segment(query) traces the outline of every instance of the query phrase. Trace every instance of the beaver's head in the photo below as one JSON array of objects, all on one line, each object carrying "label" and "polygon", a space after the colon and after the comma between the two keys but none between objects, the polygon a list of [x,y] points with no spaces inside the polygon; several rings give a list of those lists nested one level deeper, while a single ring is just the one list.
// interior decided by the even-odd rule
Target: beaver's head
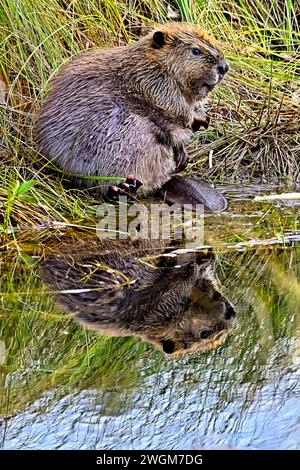
[{"label": "beaver's head", "polygon": [[228,64],[224,59],[223,54],[218,47],[216,40],[197,26],[190,25],[183,23],[168,23],[161,26],[148,36],[148,40],[151,42],[151,52],[152,57],[161,67],[166,72],[170,74],[175,79],[186,99],[191,102],[198,101],[202,99],[223,79],[229,68]]},{"label": "beaver's head", "polygon": [[[161,304],[158,308],[160,312],[166,308],[168,309],[168,320],[151,335],[145,338],[167,354],[176,356],[189,352],[213,349],[223,343],[232,327],[236,314],[232,305],[219,291],[213,271],[211,261],[197,256],[197,261],[187,267],[189,272],[183,267],[184,276],[178,286],[178,290],[173,286],[174,291],[167,294],[161,300]],[[182,297],[183,290],[185,291]]]}]

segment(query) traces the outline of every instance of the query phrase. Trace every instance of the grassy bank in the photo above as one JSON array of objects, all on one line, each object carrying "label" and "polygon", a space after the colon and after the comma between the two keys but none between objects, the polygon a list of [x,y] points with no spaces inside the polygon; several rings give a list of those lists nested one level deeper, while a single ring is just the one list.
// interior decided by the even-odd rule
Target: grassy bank
[{"label": "grassy bank", "polygon": [[81,50],[96,46],[125,44],[136,39],[155,23],[180,16],[182,20],[198,23],[215,35],[221,42],[231,66],[230,75],[211,98],[211,125],[209,129],[196,135],[190,149],[191,163],[188,172],[215,180],[238,181],[254,178],[259,181],[282,181],[292,184],[299,176],[300,140],[299,136],[300,78],[299,52],[300,42],[299,18],[300,8],[296,0],[282,1],[252,0],[177,0],[168,3],[162,0],[120,1],[76,0],[70,2],[59,0],[0,0],[0,227],[8,228],[12,225],[35,226],[52,220],[81,222],[93,217],[97,201],[94,195],[85,191],[67,190],[63,185],[62,177],[59,171],[51,169],[33,142],[33,123],[35,114],[52,78],[63,64]]}]

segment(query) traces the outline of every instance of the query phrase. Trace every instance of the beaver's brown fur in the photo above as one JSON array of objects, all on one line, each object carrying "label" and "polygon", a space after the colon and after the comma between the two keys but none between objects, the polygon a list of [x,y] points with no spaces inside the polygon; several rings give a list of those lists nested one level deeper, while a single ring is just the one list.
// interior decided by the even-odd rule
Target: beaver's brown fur
[{"label": "beaver's brown fur", "polygon": [[[180,180],[180,191],[177,187],[178,179],[173,181],[172,176],[187,165],[185,145],[194,130],[207,123],[207,117],[204,113],[202,103],[207,94],[217,85],[227,72],[228,66],[214,39],[197,26],[180,23],[167,23],[131,45],[121,47],[97,49],[85,52],[65,66],[54,81],[42,105],[37,123],[38,139],[44,153],[70,175],[89,175],[109,177],[125,177],[132,175],[142,182],[145,193],[161,190],[168,201],[168,191],[172,192],[172,202],[174,202],[174,194],[179,193],[180,199],[187,203],[202,202],[211,210],[223,210],[226,206],[226,200],[216,191],[212,191],[201,181],[192,183],[187,179]],[[86,186],[99,185],[99,181],[77,178],[77,182]],[[109,185],[115,184],[110,181],[101,183],[101,190],[105,195]]]},{"label": "beaver's brown fur", "polygon": [[153,344],[168,354],[179,354],[192,351],[212,349],[222,343],[231,327],[235,314],[232,304],[220,293],[213,271],[211,256],[202,253],[179,255],[175,257],[157,256],[161,248],[161,242],[131,241],[105,241],[95,237],[84,240],[78,240],[74,243],[62,242],[56,248],[57,255],[52,253],[42,264],[42,278],[56,293],[56,297],[65,310],[73,314],[74,318],[88,327],[108,335],[119,336],[137,336]]}]

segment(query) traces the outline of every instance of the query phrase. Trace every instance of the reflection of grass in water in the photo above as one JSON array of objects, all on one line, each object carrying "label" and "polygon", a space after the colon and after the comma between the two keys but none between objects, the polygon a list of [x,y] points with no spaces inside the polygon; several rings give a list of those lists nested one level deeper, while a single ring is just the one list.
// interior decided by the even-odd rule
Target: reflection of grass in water
[{"label": "reflection of grass in water", "polygon": [[2,278],[2,293],[7,286],[7,291],[3,294],[0,337],[4,339],[7,347],[6,364],[0,368],[2,372],[2,383],[7,385],[2,387],[2,414],[7,406],[8,412],[12,412],[15,406],[26,403],[43,391],[61,384],[67,387],[91,386],[96,387],[127,387],[137,379],[136,374],[135,363],[145,349],[145,345],[137,342],[133,339],[117,339],[98,337],[81,328],[67,316],[61,314],[59,308],[54,304],[52,296],[47,293],[34,273],[20,263],[16,263],[11,272],[18,275],[14,278],[10,276],[6,279]]},{"label": "reflection of grass in water", "polygon": [[[213,352],[182,359],[166,364],[162,355],[149,349],[147,345],[132,338],[105,338],[86,331],[66,316],[62,314],[42,285],[33,268],[16,259],[7,270],[1,270],[2,305],[0,338],[4,339],[7,347],[6,365],[0,366],[2,380],[1,395],[1,414],[9,415],[47,390],[61,386],[68,390],[87,388],[116,389],[122,390],[140,383],[141,374],[157,373],[161,370],[162,360],[166,367],[180,367],[181,363],[206,365],[208,360],[212,384],[217,370],[220,407],[237,384],[249,383],[249,399],[268,375],[265,365],[278,340],[295,336],[295,320],[299,326],[299,269],[297,263],[299,248],[285,250],[264,248],[258,251],[250,251],[243,253],[219,253],[216,263],[219,276],[228,296],[236,306],[240,314],[237,326],[224,346]],[[149,360],[152,366],[144,369]]]},{"label": "reflection of grass in water", "polygon": [[[299,352],[294,346],[294,341],[299,339],[300,304],[299,300],[300,274],[299,266],[300,246],[285,250],[265,248],[260,250],[220,255],[217,260],[219,278],[225,287],[226,294],[231,298],[239,313],[239,317],[236,329],[224,346],[203,357],[196,357],[191,360],[195,362],[195,368],[202,362],[208,387],[199,401],[199,417],[202,413],[206,418],[206,428],[219,430],[221,426],[228,431],[233,425],[235,433],[241,428],[251,407],[255,405],[255,413],[259,412],[260,405],[267,398],[263,396],[263,386],[270,381],[276,383],[286,370],[292,371],[298,362]],[[270,404],[278,398],[284,403],[283,397],[291,392],[274,385]],[[194,378],[195,382],[202,381],[199,373]],[[210,359],[208,370],[205,366],[206,359]],[[234,410],[229,404],[235,403]],[[214,398],[212,403],[212,393]]]},{"label": "reflection of grass in water", "polygon": [[299,267],[297,262],[299,255],[299,246],[287,248],[277,247],[262,247],[255,251],[249,251],[241,254],[233,253],[224,259],[226,264],[230,263],[231,268],[229,277],[225,274],[228,268],[222,266],[222,278],[227,287],[227,290],[231,290],[237,298],[238,305],[241,301],[244,307],[252,307],[256,315],[256,321],[258,325],[264,326],[263,323],[272,324],[274,341],[289,332],[288,324],[283,320],[288,316],[291,321],[291,316],[297,316],[297,307],[299,310]]}]

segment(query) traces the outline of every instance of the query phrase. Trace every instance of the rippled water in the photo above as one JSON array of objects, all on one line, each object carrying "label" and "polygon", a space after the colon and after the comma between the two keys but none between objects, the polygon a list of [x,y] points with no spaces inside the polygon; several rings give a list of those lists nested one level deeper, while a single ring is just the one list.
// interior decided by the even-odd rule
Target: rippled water
[{"label": "rippled water", "polygon": [[[85,330],[63,313],[39,275],[39,263],[45,251],[56,246],[63,232],[44,238],[37,235],[34,243],[21,233],[19,239],[22,255],[11,249],[1,256],[1,297],[0,338],[6,345],[6,355],[0,368],[0,433],[2,449],[187,449],[299,449],[300,445],[300,263],[299,224],[297,203],[254,204],[251,200],[256,191],[232,193],[232,201],[226,214],[207,217],[205,226],[206,240],[216,251],[214,265],[224,293],[239,313],[235,326],[223,345],[213,350],[171,359],[150,345],[133,338],[103,338]],[[287,243],[284,235],[291,238]]]},{"label": "rippled water", "polygon": [[[196,361],[178,364],[168,364],[154,372],[149,370],[152,364],[143,363],[144,374],[151,374],[132,390],[109,390],[101,391],[94,389],[70,393],[60,398],[54,393],[36,401],[24,412],[11,419],[5,437],[4,448],[85,449],[199,449],[203,448],[238,449],[298,449],[300,441],[299,414],[299,370],[286,360],[281,366],[275,366],[270,358],[265,365],[263,378],[257,379],[258,383],[239,381],[237,376],[232,377],[230,373],[222,373],[210,360],[205,364],[206,370]],[[287,349],[287,344],[279,342],[273,353],[273,361]],[[229,357],[223,367],[229,366],[233,359]]]}]

